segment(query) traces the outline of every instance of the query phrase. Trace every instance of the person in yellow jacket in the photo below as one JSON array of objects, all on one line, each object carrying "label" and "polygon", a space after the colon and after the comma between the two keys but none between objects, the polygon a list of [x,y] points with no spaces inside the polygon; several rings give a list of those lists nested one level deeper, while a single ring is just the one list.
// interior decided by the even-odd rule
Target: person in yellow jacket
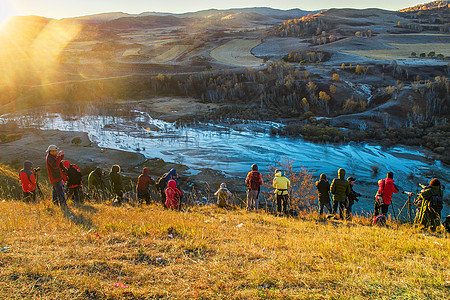
[{"label": "person in yellow jacket", "polygon": [[280,215],[281,213],[281,209],[283,206],[283,213],[286,214],[287,212],[288,193],[288,189],[290,186],[290,180],[286,177],[284,176],[282,171],[277,169],[275,172],[275,176],[273,180],[273,187],[276,189],[275,192],[277,203],[277,211]]}]

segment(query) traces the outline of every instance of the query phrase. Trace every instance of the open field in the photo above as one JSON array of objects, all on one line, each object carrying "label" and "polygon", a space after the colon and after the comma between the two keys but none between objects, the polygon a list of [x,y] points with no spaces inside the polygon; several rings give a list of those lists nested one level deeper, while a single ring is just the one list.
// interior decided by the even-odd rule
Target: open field
[{"label": "open field", "polygon": [[0,247],[4,249],[0,254],[0,298],[93,299],[248,299],[447,299],[450,286],[450,241],[441,235],[423,234],[403,225],[399,229],[377,228],[364,225],[368,221],[360,219],[348,224],[337,221],[321,221],[314,214],[296,218],[280,218],[263,213],[248,213],[240,209],[228,211],[210,207],[192,207],[185,212],[165,210],[156,205],[141,207],[114,207],[98,204],[87,204],[61,211],[47,202],[29,205],[19,202],[0,202]]},{"label": "open field", "polygon": [[430,43],[410,44],[388,43],[396,49],[388,49],[366,50],[342,50],[342,52],[364,56],[369,58],[385,60],[400,59],[406,59],[411,57],[411,53],[414,52],[419,56],[420,53],[424,53],[428,54],[429,52],[433,51],[437,54],[442,54],[445,56],[450,56],[450,43]]},{"label": "open field", "polygon": [[172,46],[167,50],[165,51],[160,55],[154,58],[149,61],[151,63],[166,63],[176,58],[188,49],[189,49],[189,46],[183,45],[174,45],[176,46]]},{"label": "open field", "polygon": [[142,48],[130,48],[132,49],[128,49],[121,55],[124,57],[126,56],[139,55],[139,53],[141,49]]},{"label": "open field", "polygon": [[255,57],[251,54],[251,50],[262,42],[258,39],[234,39],[216,48],[210,53],[213,58],[222,63],[232,65],[238,66],[249,67],[260,66],[263,62],[263,60]]},{"label": "open field", "polygon": [[263,43],[253,48],[252,53],[256,56],[260,57],[264,57],[268,56],[274,59],[281,59],[282,56],[287,55],[290,51],[295,50],[299,51],[300,50],[305,50],[310,45],[303,40],[296,38],[269,38],[265,39]]}]

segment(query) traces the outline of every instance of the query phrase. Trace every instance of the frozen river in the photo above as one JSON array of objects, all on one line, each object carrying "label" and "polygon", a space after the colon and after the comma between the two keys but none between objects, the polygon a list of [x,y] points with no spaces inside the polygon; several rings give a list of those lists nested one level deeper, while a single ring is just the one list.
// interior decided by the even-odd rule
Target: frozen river
[{"label": "frozen river", "polygon": [[[324,172],[330,179],[336,177],[338,168],[345,168],[347,176],[357,177],[355,190],[363,193],[360,202],[355,205],[354,210],[360,212],[373,210],[373,197],[376,192],[378,179],[384,178],[387,171],[393,171],[396,182],[407,191],[416,191],[418,183],[428,183],[431,178],[436,177],[447,186],[450,172],[448,167],[430,158],[419,148],[411,148],[402,146],[387,148],[374,144],[314,144],[298,138],[276,137],[269,135],[270,126],[283,126],[275,123],[258,123],[246,122],[237,130],[225,125],[199,124],[195,126],[181,127],[153,118],[147,112],[131,111],[120,116],[100,115],[87,115],[67,118],[57,114],[48,114],[38,118],[26,115],[16,119],[22,123],[38,125],[41,129],[54,129],[87,132],[91,140],[97,143],[101,147],[119,149],[129,151],[138,151],[149,158],[158,158],[187,165],[193,174],[204,168],[219,170],[230,176],[244,177],[253,163],[257,163],[261,170],[286,157],[294,161],[294,167],[298,168],[302,166],[314,172],[315,177]],[[404,195],[394,197],[397,211],[408,198]],[[379,173],[374,178],[371,166],[379,166]],[[443,215],[450,214],[448,202],[444,207]],[[448,190],[444,198],[448,198]],[[257,127],[259,132],[253,131]]]}]

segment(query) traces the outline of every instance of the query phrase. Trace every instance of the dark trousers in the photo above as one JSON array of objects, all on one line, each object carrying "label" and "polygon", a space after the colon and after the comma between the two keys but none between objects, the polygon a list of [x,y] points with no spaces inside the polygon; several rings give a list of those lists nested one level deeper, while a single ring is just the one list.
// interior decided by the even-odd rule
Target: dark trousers
[{"label": "dark trousers", "polygon": [[36,195],[35,191],[30,191],[32,192],[23,192],[23,201],[28,202],[35,202],[36,200]]},{"label": "dark trousers", "polygon": [[346,204],[344,202],[334,201],[333,200],[333,205],[332,214],[337,214],[338,207],[339,209],[339,215],[342,220],[346,214]]},{"label": "dark trousers", "polygon": [[73,198],[74,203],[78,203],[77,204],[81,203],[81,187],[79,186],[77,187],[69,188],[68,190],[68,194],[70,194]]},{"label": "dark trousers", "polygon": [[165,190],[160,190],[161,198],[161,200],[163,207],[166,207],[165,203],[166,201],[166,197]]},{"label": "dark trousers", "polygon": [[280,213],[281,213],[283,207],[283,213],[286,214],[287,210],[288,195],[287,194],[285,195],[278,195],[276,196],[277,204],[277,212]]},{"label": "dark trousers", "polygon": [[378,216],[380,213],[380,207],[381,209],[381,214],[385,216],[387,215],[388,211],[389,205],[378,201],[375,201],[374,212],[374,216]]},{"label": "dark trousers", "polygon": [[62,181],[56,182],[58,183],[53,184],[52,199],[54,204],[60,206],[66,206],[66,202],[63,185]]},{"label": "dark trousers", "polygon": [[326,203],[323,203],[319,202],[319,214],[322,215],[323,213],[324,207],[326,207],[328,211],[328,213],[332,213],[332,208],[330,202]]},{"label": "dark trousers", "polygon": [[150,204],[151,202],[150,194],[149,191],[142,191],[138,190],[137,192],[137,196],[140,203],[144,201],[147,203],[145,204]]}]

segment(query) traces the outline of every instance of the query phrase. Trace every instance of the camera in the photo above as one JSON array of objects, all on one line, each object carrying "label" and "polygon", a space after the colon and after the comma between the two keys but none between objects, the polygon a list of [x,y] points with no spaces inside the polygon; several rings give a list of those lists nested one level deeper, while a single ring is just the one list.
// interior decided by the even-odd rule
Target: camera
[{"label": "camera", "polygon": [[40,171],[40,167],[36,167],[38,168],[34,168],[33,171],[34,172],[39,172]]}]

